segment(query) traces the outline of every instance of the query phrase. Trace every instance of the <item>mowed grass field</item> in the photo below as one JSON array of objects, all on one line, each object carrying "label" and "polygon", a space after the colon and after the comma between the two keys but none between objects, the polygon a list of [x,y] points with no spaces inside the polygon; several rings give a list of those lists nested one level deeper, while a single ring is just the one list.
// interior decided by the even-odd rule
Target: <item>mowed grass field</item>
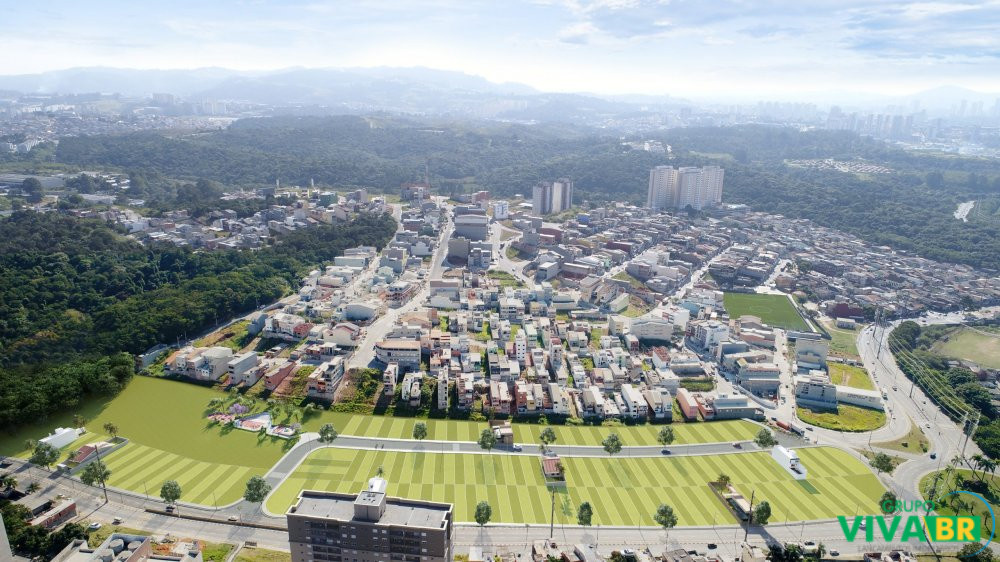
[{"label": "mowed grass field", "polygon": [[[85,416],[88,433],[62,450],[61,462],[82,445],[107,438],[102,427],[107,422],[117,424],[120,436],[130,439],[129,444],[103,458],[112,471],[110,485],[157,497],[163,480],[174,479],[181,483],[184,501],[208,505],[225,504],[238,499],[249,476],[265,474],[286,451],[289,441],[272,437],[260,438],[257,434],[208,424],[205,416],[209,400],[225,395],[216,390],[192,384],[150,377],[136,377],[125,390],[112,400],[91,400],[72,410],[20,428],[16,432],[0,434],[0,454],[27,457],[30,453],[24,446],[25,440],[42,438],[55,427],[72,425],[73,414]],[[441,440],[475,441],[487,424],[452,420],[423,420],[324,412],[303,424],[306,431],[316,431],[324,423],[333,423],[341,434],[410,439],[417,420],[428,423],[428,439]],[[655,444],[660,426],[646,425],[632,427],[554,426],[559,444],[599,446],[606,434],[617,431],[626,446]],[[724,442],[753,439],[758,429],[756,425],[739,420],[733,421],[674,425],[677,443]],[[515,424],[517,442],[535,443],[544,425]]]},{"label": "mowed grass field", "polygon": [[873,381],[864,368],[832,362],[827,363],[832,384],[847,386],[860,389],[869,390],[875,390]]},{"label": "mowed grass field", "polygon": [[735,319],[743,315],[751,315],[760,317],[762,322],[780,328],[795,330],[809,330],[809,328],[787,296],[783,295],[734,293],[724,293],[724,306],[730,316]]},{"label": "mowed grass field", "polygon": [[[482,430],[488,427],[485,422],[470,422],[450,420],[421,419],[326,413],[304,425],[308,431],[316,431],[322,423],[333,422],[341,434],[400,439],[412,439],[413,425],[420,420],[428,425],[428,440],[455,441],[477,441]],[[656,438],[662,425],[646,425],[617,427],[522,424],[514,423],[515,441],[519,443],[540,443],[539,434],[547,427],[552,427],[557,437],[556,445],[573,445],[600,446],[604,438],[611,433],[618,433],[625,446],[658,445]],[[675,444],[684,444],[752,440],[760,429],[758,425],[740,420],[674,425]]]},{"label": "mowed grass field", "polygon": [[985,330],[974,330],[967,327],[961,327],[949,334],[946,339],[942,339],[935,343],[932,349],[935,352],[945,356],[956,358],[971,360],[984,367],[993,368],[1000,368],[1000,333],[984,333]]},{"label": "mowed grass field", "polygon": [[[665,458],[597,457],[562,457],[568,475],[566,492],[556,493],[556,521],[575,525],[576,507],[585,500],[594,507],[594,525],[655,525],[652,516],[659,503],[671,504],[678,514],[678,525],[693,526],[732,523],[736,521],[711,491],[707,483],[721,473],[728,473],[737,489],[748,495],[755,490],[757,500],[768,499],[773,509],[772,521],[827,519],[846,514],[874,514],[884,489],[869,468],[845,452],[833,448],[817,447],[797,450],[810,475],[806,481],[796,481],[765,452]],[[265,505],[271,513],[284,513],[295,501],[299,492],[304,489],[357,493],[382,466],[391,496],[455,503],[455,521],[471,522],[477,502],[487,500],[493,509],[493,522],[520,523],[548,523],[552,500],[541,475],[538,457],[528,455],[385,452],[331,447],[314,451],[270,496]]]}]

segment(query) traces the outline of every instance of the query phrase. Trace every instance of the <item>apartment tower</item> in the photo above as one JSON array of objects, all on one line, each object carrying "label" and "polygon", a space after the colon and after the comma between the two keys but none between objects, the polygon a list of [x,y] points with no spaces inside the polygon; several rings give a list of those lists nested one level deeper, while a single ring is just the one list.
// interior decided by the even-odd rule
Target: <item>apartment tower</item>
[{"label": "apartment tower", "polygon": [[337,562],[452,562],[452,504],[392,498],[386,495],[387,481],[377,477],[369,480],[368,487],[357,495],[315,491],[300,492],[298,502],[286,513],[292,562],[330,561]]}]

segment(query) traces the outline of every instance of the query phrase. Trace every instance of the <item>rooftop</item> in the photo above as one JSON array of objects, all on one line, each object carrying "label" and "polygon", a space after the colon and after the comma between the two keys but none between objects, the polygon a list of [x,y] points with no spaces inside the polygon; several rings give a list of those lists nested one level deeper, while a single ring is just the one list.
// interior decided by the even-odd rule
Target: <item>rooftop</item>
[{"label": "rooftop", "polygon": [[[410,500],[392,497],[386,497],[386,510],[377,522],[382,525],[417,527],[439,529],[444,527],[449,519],[452,508],[451,504]],[[359,499],[357,495],[306,490],[301,492],[297,504],[290,509],[289,513],[300,516],[349,521],[355,520],[355,502]],[[362,495],[375,494],[377,493],[365,491]]]}]

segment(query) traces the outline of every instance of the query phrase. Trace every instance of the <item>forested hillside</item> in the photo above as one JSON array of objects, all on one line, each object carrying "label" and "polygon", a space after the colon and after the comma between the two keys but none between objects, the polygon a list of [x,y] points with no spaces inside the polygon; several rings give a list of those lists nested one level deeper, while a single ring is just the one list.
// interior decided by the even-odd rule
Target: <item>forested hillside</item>
[{"label": "forested hillside", "polygon": [[397,227],[390,215],[364,216],[345,224],[309,228],[279,237],[274,244],[258,251],[197,252],[171,245],[143,246],[116,233],[104,223],[49,213],[22,212],[0,222],[0,426],[6,427],[27,419],[35,419],[68,404],[69,395],[77,397],[96,392],[116,392],[131,373],[131,359],[119,352],[139,353],[154,345],[197,334],[214,323],[274,301],[294,287],[303,272],[332,259],[353,245],[385,246]]},{"label": "forested hillside", "polygon": [[[666,163],[678,166],[716,163],[726,167],[724,201],[745,203],[758,210],[772,211],[848,231],[876,244],[886,244],[934,259],[1000,270],[1000,225],[995,221],[958,222],[951,216],[958,202],[1000,195],[1000,163],[991,160],[906,152],[877,141],[841,131],[799,131],[794,129],[758,126],[676,129],[652,135],[673,147],[671,156],[628,149],[615,134],[566,126],[435,122],[342,116],[319,118],[279,118],[240,120],[227,130],[178,138],[149,133],[112,137],[62,139],[55,157],[61,162],[82,166],[111,165],[137,173],[188,180],[208,179],[234,186],[288,183],[370,187],[390,191],[429,172],[432,182],[443,194],[486,189],[501,197],[527,193],[538,180],[566,176],[575,180],[577,202],[627,201],[645,203],[649,168]],[[788,165],[786,160],[814,158],[859,159],[893,168],[890,174],[856,174],[805,169]]]}]

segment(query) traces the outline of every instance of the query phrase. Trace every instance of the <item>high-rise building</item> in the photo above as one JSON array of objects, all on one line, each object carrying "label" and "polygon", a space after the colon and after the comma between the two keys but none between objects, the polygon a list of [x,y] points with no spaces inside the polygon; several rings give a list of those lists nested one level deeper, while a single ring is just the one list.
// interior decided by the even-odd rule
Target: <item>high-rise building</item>
[{"label": "high-rise building", "polygon": [[319,560],[342,562],[452,562],[452,504],[447,504],[388,497],[385,492],[387,484],[383,478],[371,478],[365,490],[356,495],[329,492],[305,491],[300,493],[298,502],[286,513],[292,562],[308,562]]},{"label": "high-rise building", "polygon": [[533,187],[533,214],[542,215],[560,213],[572,207],[573,201],[573,181],[567,178],[561,178],[555,181],[541,181]]},{"label": "high-rise building", "polygon": [[724,170],[718,166],[694,167],[683,167],[675,169],[671,166],[658,166],[650,171],[647,201],[647,207],[656,210],[671,208],[685,209],[689,206],[697,210],[721,203]]},{"label": "high-rise building", "polygon": [[647,201],[647,207],[656,210],[674,207],[674,203],[677,180],[677,170],[672,166],[657,166],[650,171],[649,183]]}]

